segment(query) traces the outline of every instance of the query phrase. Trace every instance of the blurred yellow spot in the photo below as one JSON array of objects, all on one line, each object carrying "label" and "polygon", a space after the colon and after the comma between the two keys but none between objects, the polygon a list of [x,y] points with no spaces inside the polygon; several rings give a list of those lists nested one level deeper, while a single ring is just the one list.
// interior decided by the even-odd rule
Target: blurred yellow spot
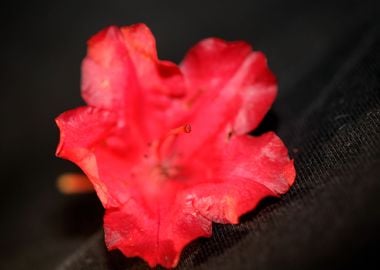
[{"label": "blurred yellow spot", "polygon": [[79,194],[93,192],[94,190],[92,183],[89,180],[85,175],[77,173],[64,173],[57,178],[57,186],[60,192],[64,193],[65,194]]}]

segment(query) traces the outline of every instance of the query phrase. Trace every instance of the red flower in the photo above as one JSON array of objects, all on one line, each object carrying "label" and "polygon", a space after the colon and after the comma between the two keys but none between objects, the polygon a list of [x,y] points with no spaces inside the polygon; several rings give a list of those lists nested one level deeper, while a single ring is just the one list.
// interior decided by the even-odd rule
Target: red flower
[{"label": "red flower", "polygon": [[276,95],[276,80],[268,68],[265,56],[259,52],[253,52],[250,46],[244,42],[228,42],[215,38],[203,40],[192,48],[180,65],[158,59],[153,35],[145,25],[139,24],[121,28],[110,27],[93,36],[88,43],[88,53],[82,64],[82,96],[88,105],[61,114],[56,120],[61,132],[57,155],[72,161],[81,167],[93,184],[98,195],[106,210],[104,225],[106,244],[109,249],[119,249],[127,256],[138,256],[143,258],[152,266],[159,264],[169,268],[177,265],[180,254],[185,245],[196,238],[211,236],[211,222],[238,224],[239,216],[253,209],[261,199],[267,196],[277,196],[287,191],[295,178],[293,162],[289,159],[286,147],[274,133],[270,132],[258,137],[251,137],[246,134],[258,125],[270,107]]}]

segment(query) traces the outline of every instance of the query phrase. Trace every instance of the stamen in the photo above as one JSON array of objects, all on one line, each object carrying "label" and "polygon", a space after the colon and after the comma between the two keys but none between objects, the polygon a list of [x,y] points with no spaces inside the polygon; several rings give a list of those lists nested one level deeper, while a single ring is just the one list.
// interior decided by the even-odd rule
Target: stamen
[{"label": "stamen", "polygon": [[179,127],[171,130],[169,131],[168,135],[165,136],[167,137],[173,135],[177,135],[185,133],[190,133],[191,131],[191,125],[187,124],[184,125]]},{"label": "stamen", "polygon": [[161,160],[163,153],[166,153],[167,148],[171,146],[177,137],[177,136],[181,134],[190,133],[191,131],[191,125],[187,124],[184,125],[174,129],[170,130],[167,135],[165,135],[162,139],[158,141],[155,148],[158,159]]}]

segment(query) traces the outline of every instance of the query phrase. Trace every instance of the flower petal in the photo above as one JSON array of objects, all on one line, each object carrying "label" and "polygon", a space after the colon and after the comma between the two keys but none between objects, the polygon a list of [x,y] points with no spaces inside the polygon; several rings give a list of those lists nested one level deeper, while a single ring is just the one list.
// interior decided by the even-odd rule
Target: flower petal
[{"label": "flower petal", "polygon": [[170,189],[165,190],[160,210],[159,244],[166,243],[171,249],[159,248],[161,251],[159,264],[166,265],[162,260],[166,256],[174,258],[171,267],[175,265],[183,248],[194,239],[201,236],[206,237],[211,235],[211,222],[238,224],[239,217],[255,208],[262,199],[269,196],[277,196],[287,191],[294,180],[295,174],[293,162],[289,159],[286,147],[274,133],[268,133],[259,137],[237,136],[230,141],[212,151],[212,147],[206,149],[202,155],[193,157],[195,167],[188,169],[198,174],[193,176],[190,184],[183,179],[182,186],[178,187],[180,182],[171,183],[172,192]]},{"label": "flower petal", "polygon": [[[222,132],[226,134],[245,134],[257,126],[269,109],[274,100],[277,90],[276,80],[268,68],[265,56],[259,52],[253,52],[248,44],[241,42],[226,42],[212,37],[201,42],[190,51],[181,65],[181,69],[186,77],[189,88],[193,91],[188,97],[188,102],[192,102],[192,111],[186,121],[192,125],[193,134],[197,139],[196,143],[181,142],[182,147],[196,149],[210,140],[214,140],[217,135]],[[193,154],[189,150],[189,155]]]},{"label": "flower petal", "polygon": [[77,161],[79,161],[84,158],[90,148],[95,144],[104,139],[104,137],[108,135],[110,131],[116,124],[116,117],[111,111],[88,106],[84,106],[72,110],[66,111],[56,118],[56,122],[60,130],[60,141],[56,152],[57,156]]},{"label": "flower petal", "polygon": [[[128,199],[128,195],[126,191],[125,179],[130,178],[131,171],[129,169],[132,163],[136,163],[140,156],[142,146],[139,139],[134,136],[129,130],[121,129],[117,126],[117,115],[105,109],[100,109],[88,106],[75,109],[66,112],[57,117],[56,122],[60,130],[61,135],[59,144],[56,155],[63,158],[70,160],[78,165],[85,173],[93,184],[98,195],[105,207],[118,206]],[[130,139],[133,143],[128,143]]]},{"label": "flower petal", "polygon": [[210,38],[203,40],[191,48],[180,65],[181,69],[185,76],[189,87],[188,99],[190,100],[198,98],[201,93],[208,92],[213,92],[221,90],[233,77],[245,60],[250,54],[252,51],[250,45],[243,41],[229,42],[216,38]]},{"label": "flower petal", "polygon": [[82,63],[82,79],[81,83],[82,95],[87,104],[101,108],[124,110],[130,104],[130,100],[136,99],[138,94],[137,85],[137,79],[135,69],[123,40],[123,37],[118,27],[112,26],[101,31],[92,37],[88,42],[88,53]]},{"label": "flower petal", "polygon": [[216,175],[234,178],[237,177],[251,180],[263,185],[274,193],[278,195],[285,193],[293,183],[295,178],[295,171],[293,161],[289,159],[288,152],[286,147],[278,136],[273,132],[269,132],[257,137],[245,135],[231,137],[230,141],[223,146],[222,147],[220,156],[215,157],[215,165],[214,170]]},{"label": "flower petal", "polygon": [[116,123],[116,118],[114,114],[106,110],[87,106],[67,111],[56,118],[56,122],[60,130],[60,141],[56,153],[57,156],[67,159],[77,164],[86,174],[93,183],[99,197],[105,206],[107,203],[109,195],[104,185],[103,179],[99,178],[96,158],[92,149],[97,145],[102,143],[106,137],[114,127]]},{"label": "flower petal", "polygon": [[181,187],[174,183],[173,185],[169,184],[163,185],[159,195],[155,198],[149,197],[148,202],[146,197],[136,197],[127,201],[125,205],[119,208],[107,210],[104,221],[105,233],[105,239],[109,249],[119,249],[128,257],[138,256],[144,258],[152,268],[158,264],[168,268],[176,267],[182,250],[188,243],[199,237],[211,235],[211,221],[200,214],[199,211],[194,211],[193,202],[191,198],[181,191]]},{"label": "flower petal", "polygon": [[159,184],[159,191],[147,197],[146,186],[140,186],[124,205],[116,209],[112,209],[105,219],[106,241],[111,248],[118,248],[127,256],[139,256],[143,258],[152,266],[158,264],[168,267],[174,267],[178,262],[182,250],[190,242],[199,237],[207,237],[211,235],[212,222],[237,224],[240,216],[251,210],[264,198],[268,196],[276,196],[287,191],[294,180],[295,175],[293,163],[288,156],[286,148],[278,137],[273,133],[268,133],[258,137],[236,136],[222,145],[211,146],[200,153],[188,164],[183,164],[184,170],[192,173],[189,178],[169,179]]},{"label": "flower petal", "polygon": [[274,195],[271,191],[256,182],[243,179],[224,179],[205,183],[199,185],[179,188],[174,184],[171,193],[168,188],[162,197],[160,204],[160,223],[158,236],[159,242],[157,263],[167,267],[173,267],[177,265],[181,253],[184,247],[198,237],[210,237],[212,232],[212,222],[225,223],[237,223],[239,216],[255,207],[259,200],[268,195]]},{"label": "flower petal", "polygon": [[182,74],[179,68],[171,62],[158,60],[155,45],[155,40],[149,29],[143,24],[137,24],[119,29],[114,26],[103,30],[90,39],[88,43],[88,53],[82,64],[82,95],[85,101],[90,105],[102,108],[112,109],[121,115],[121,121],[137,130],[147,141],[163,135],[164,131],[172,128],[176,117],[183,107],[181,99],[186,91]]},{"label": "flower petal", "polygon": [[140,83],[143,88],[147,89],[147,91],[153,91],[170,96],[177,97],[182,97],[185,93],[184,81],[180,69],[173,63],[169,61],[160,61],[157,56],[156,47],[156,42],[153,35],[148,27],[143,24],[137,24],[130,26],[121,28],[121,32],[123,35],[125,45],[133,62],[139,78],[141,79]]},{"label": "flower petal", "polygon": [[198,172],[198,175],[193,177],[201,180],[194,184],[190,193],[194,193],[196,208],[201,211],[203,215],[216,222],[227,223],[236,223],[239,216],[254,208],[258,201],[267,196],[277,196],[286,192],[294,182],[295,176],[295,171],[293,161],[289,159],[287,149],[280,139],[272,131],[258,137],[253,137],[246,135],[234,136],[230,140],[223,143],[212,146],[195,156],[186,170]]},{"label": "flower petal", "polygon": [[158,256],[157,252],[158,244],[157,240],[158,222],[157,212],[148,210],[143,203],[146,200],[137,194],[135,198],[131,197],[126,201],[124,205],[120,207],[107,209],[104,218],[104,224],[105,240],[108,250],[118,249],[123,252],[126,256],[131,257],[139,256],[145,259],[151,267],[156,265]]},{"label": "flower petal", "polygon": [[124,42],[135,68],[140,89],[145,94],[140,98],[141,106],[145,109],[139,112],[140,115],[145,115],[144,119],[145,129],[148,134],[150,134],[149,139],[156,138],[165,134],[169,129],[174,128],[177,122],[177,116],[183,114],[184,109],[182,99],[186,92],[183,75],[178,66],[169,61],[162,61],[158,59],[156,49],[156,42],[153,35],[148,27],[143,24],[136,24],[131,26],[121,28],[121,32],[123,36]]}]

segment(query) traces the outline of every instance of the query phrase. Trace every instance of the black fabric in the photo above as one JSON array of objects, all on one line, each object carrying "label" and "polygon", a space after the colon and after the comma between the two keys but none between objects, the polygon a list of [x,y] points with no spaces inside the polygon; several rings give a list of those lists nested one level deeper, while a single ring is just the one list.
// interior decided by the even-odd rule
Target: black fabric
[{"label": "black fabric", "polygon": [[53,157],[58,134],[52,121],[60,112],[79,105],[79,65],[85,51],[85,39],[102,27],[114,23],[122,25],[140,21],[148,22],[157,36],[160,57],[179,60],[191,44],[206,36],[218,36],[229,39],[246,39],[266,54],[270,65],[279,80],[280,91],[278,99],[260,127],[253,134],[260,134],[268,130],[275,130],[286,143],[297,167],[297,179],[290,191],[279,199],[265,199],[257,209],[243,217],[239,225],[214,225],[212,238],[196,240],[184,250],[178,269],[340,269],[368,267],[376,262],[380,237],[380,53],[380,39],[378,5],[375,1],[309,1],[244,1],[174,4],[167,6],[155,3],[128,3],[123,1],[106,4],[94,1],[87,3],[55,2],[35,7],[32,12],[25,6],[6,6],[7,21],[2,48],[1,80],[3,86],[0,103],[2,130],[1,135],[1,163],[5,167],[2,178],[2,232],[0,269],[95,269],[144,269],[148,266],[140,259],[123,257],[119,251],[106,252],[101,229],[102,208],[94,195],[66,197],[55,191],[54,176],[76,167]]}]

